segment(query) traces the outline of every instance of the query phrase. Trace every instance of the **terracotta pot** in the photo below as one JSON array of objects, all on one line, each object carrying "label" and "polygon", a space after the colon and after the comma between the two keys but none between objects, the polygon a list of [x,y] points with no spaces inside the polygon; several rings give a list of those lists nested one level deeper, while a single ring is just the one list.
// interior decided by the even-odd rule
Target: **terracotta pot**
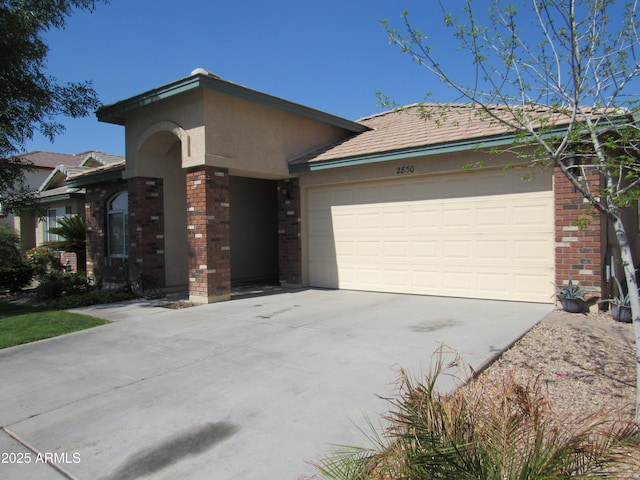
[{"label": "terracotta pot", "polygon": [[616,304],[612,304],[612,316],[614,320],[619,322],[626,323],[632,323],[632,314],[630,306],[624,306]]}]

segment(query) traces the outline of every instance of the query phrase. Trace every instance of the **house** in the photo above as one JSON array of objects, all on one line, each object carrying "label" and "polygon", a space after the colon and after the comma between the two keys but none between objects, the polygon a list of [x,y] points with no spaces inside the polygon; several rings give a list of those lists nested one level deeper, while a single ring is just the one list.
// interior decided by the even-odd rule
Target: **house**
[{"label": "house", "polygon": [[[40,151],[32,151],[18,156],[33,167],[30,171],[25,172],[26,185],[33,191],[37,191],[40,187],[56,169],[60,165],[79,166],[84,158],[84,154],[64,154]],[[44,214],[42,225],[38,225],[39,221],[36,214],[26,212],[19,216],[11,214],[5,215],[0,215],[1,221],[15,229],[20,236],[23,248],[28,249],[40,244],[47,240],[45,233],[49,225],[54,226],[56,216],[61,212],[54,206],[51,210],[47,210]]]},{"label": "house", "polygon": [[[59,236],[51,233],[50,228],[56,227],[60,218],[71,215],[84,215],[85,208],[84,203],[85,189],[71,187],[67,185],[66,180],[71,175],[91,171],[96,168],[124,161],[124,157],[97,151],[91,151],[74,155],[73,158],[80,158],[80,163],[60,164],[56,166],[38,188],[38,195],[39,203],[43,208],[44,217],[36,221],[35,238],[37,246],[47,242],[60,240]],[[60,252],[60,260],[63,265],[73,271],[77,270],[75,253],[65,252]]]},{"label": "house", "polygon": [[[229,299],[233,284],[274,281],[287,285],[554,303],[554,283],[564,283],[570,276],[598,296],[603,294],[613,262],[606,222],[598,216],[582,231],[573,225],[584,210],[584,202],[558,170],[531,171],[513,154],[492,155],[490,148],[511,145],[514,137],[503,128],[470,114],[469,105],[449,105],[447,118],[423,118],[416,106],[350,121],[227,81],[199,68],[189,76],[97,110],[98,120],[125,127],[126,161],[68,176],[68,186],[86,189],[85,205],[88,228],[88,271],[108,285],[147,275],[168,287],[188,286],[190,299],[199,304]],[[465,169],[481,161],[483,168]]]},{"label": "house", "polygon": [[[84,189],[66,186],[66,180],[69,175],[90,171],[94,168],[101,166],[124,161],[124,157],[94,151],[75,154],[63,154],[50,152],[34,151],[19,156],[32,165],[34,169],[25,173],[28,186],[37,193],[38,203],[42,207],[40,212],[22,212],[20,216],[12,215],[3,216],[3,220],[18,232],[24,249],[32,248],[48,242],[59,240],[58,236],[50,233],[49,229],[58,226],[58,220],[68,215],[84,215]],[[76,266],[75,254],[64,252],[60,252],[61,263],[75,270]]]}]

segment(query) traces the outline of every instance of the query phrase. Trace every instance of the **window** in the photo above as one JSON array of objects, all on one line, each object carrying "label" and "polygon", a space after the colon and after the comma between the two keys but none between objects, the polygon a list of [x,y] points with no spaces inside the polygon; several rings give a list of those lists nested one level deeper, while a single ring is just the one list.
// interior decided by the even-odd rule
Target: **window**
[{"label": "window", "polygon": [[112,257],[126,257],[128,253],[127,249],[128,243],[128,193],[125,191],[117,194],[109,201],[107,207],[108,223],[107,227],[108,233],[108,254]]},{"label": "window", "polygon": [[70,205],[65,207],[61,207],[51,208],[47,209],[47,213],[44,220],[45,226],[44,237],[44,241],[49,242],[60,241],[64,239],[58,235],[52,234],[48,231],[52,228],[58,227],[60,226],[58,222],[62,218],[71,214],[71,209]]}]

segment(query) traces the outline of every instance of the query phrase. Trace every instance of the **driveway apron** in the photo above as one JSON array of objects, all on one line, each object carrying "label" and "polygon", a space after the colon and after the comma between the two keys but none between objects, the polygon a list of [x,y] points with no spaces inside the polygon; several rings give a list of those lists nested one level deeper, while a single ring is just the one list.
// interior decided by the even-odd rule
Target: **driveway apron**
[{"label": "driveway apron", "polygon": [[240,479],[308,479],[315,473],[311,462],[330,452],[334,444],[367,445],[358,427],[366,425],[365,416],[378,425],[389,404],[380,397],[391,397],[400,367],[416,378],[428,371],[434,351],[443,345],[456,352],[474,368],[482,367],[553,310],[552,305],[331,290],[300,290],[175,310],[140,302],[85,308],[81,312],[114,321],[109,325],[0,351],[0,426],[1,479]]}]

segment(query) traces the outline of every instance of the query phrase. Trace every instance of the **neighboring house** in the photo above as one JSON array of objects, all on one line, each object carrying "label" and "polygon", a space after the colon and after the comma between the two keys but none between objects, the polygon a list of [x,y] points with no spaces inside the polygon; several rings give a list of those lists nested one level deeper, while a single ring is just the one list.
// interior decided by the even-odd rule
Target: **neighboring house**
[{"label": "neighboring house", "polygon": [[[43,208],[43,217],[36,221],[35,234],[35,244],[40,245],[44,243],[60,240],[59,236],[51,233],[50,229],[59,225],[58,221],[63,217],[71,215],[84,215],[85,211],[84,201],[85,193],[84,189],[71,187],[66,184],[67,176],[91,171],[96,168],[124,161],[124,157],[95,151],[91,151],[71,156],[75,159],[79,158],[80,162],[59,165],[55,167],[41,184],[38,189],[39,202]],[[77,270],[75,254],[67,252],[60,252],[60,259],[63,265],[73,271]]]},{"label": "neighboring house", "polygon": [[[287,285],[554,303],[554,283],[562,284],[570,277],[600,297],[605,293],[615,254],[606,221],[597,215],[584,231],[573,226],[586,205],[559,170],[531,171],[513,154],[491,155],[489,148],[511,145],[514,136],[499,126],[473,116],[469,105],[449,105],[447,118],[423,119],[416,107],[374,115],[354,122],[240,86],[198,68],[188,77],[99,109],[98,120],[125,126],[127,161],[68,176],[68,186],[86,189],[86,213],[88,229],[88,272],[108,285],[123,283],[142,274],[153,277],[166,287],[188,286],[191,301],[203,303],[229,299],[232,285],[244,282],[275,281]],[[481,160],[487,160],[483,168],[464,169]]]},{"label": "neighboring house", "polygon": [[[85,154],[82,153],[77,155],[38,151],[17,155],[33,166],[32,170],[25,172],[26,183],[31,190],[37,191],[40,187],[54,171],[60,165],[65,165],[78,166],[83,162]],[[35,214],[23,213],[20,217],[12,214],[0,216],[1,221],[14,228],[21,238],[23,248],[28,249],[40,244],[44,241],[41,234],[40,237],[36,232],[38,221]]]},{"label": "neighboring house", "polygon": [[[69,175],[90,171],[97,167],[124,161],[124,157],[94,151],[75,154],[62,154],[50,152],[34,151],[19,156],[34,166],[33,170],[25,173],[28,186],[34,191],[38,192],[39,202],[42,208],[39,217],[34,213],[23,212],[21,216],[9,215],[2,217],[3,221],[14,228],[20,235],[23,248],[27,249],[35,247],[47,242],[59,240],[58,236],[50,233],[48,229],[58,226],[58,220],[66,215],[84,215],[84,189],[66,186],[66,180]],[[72,269],[76,269],[75,254],[60,251],[62,263]]]}]

